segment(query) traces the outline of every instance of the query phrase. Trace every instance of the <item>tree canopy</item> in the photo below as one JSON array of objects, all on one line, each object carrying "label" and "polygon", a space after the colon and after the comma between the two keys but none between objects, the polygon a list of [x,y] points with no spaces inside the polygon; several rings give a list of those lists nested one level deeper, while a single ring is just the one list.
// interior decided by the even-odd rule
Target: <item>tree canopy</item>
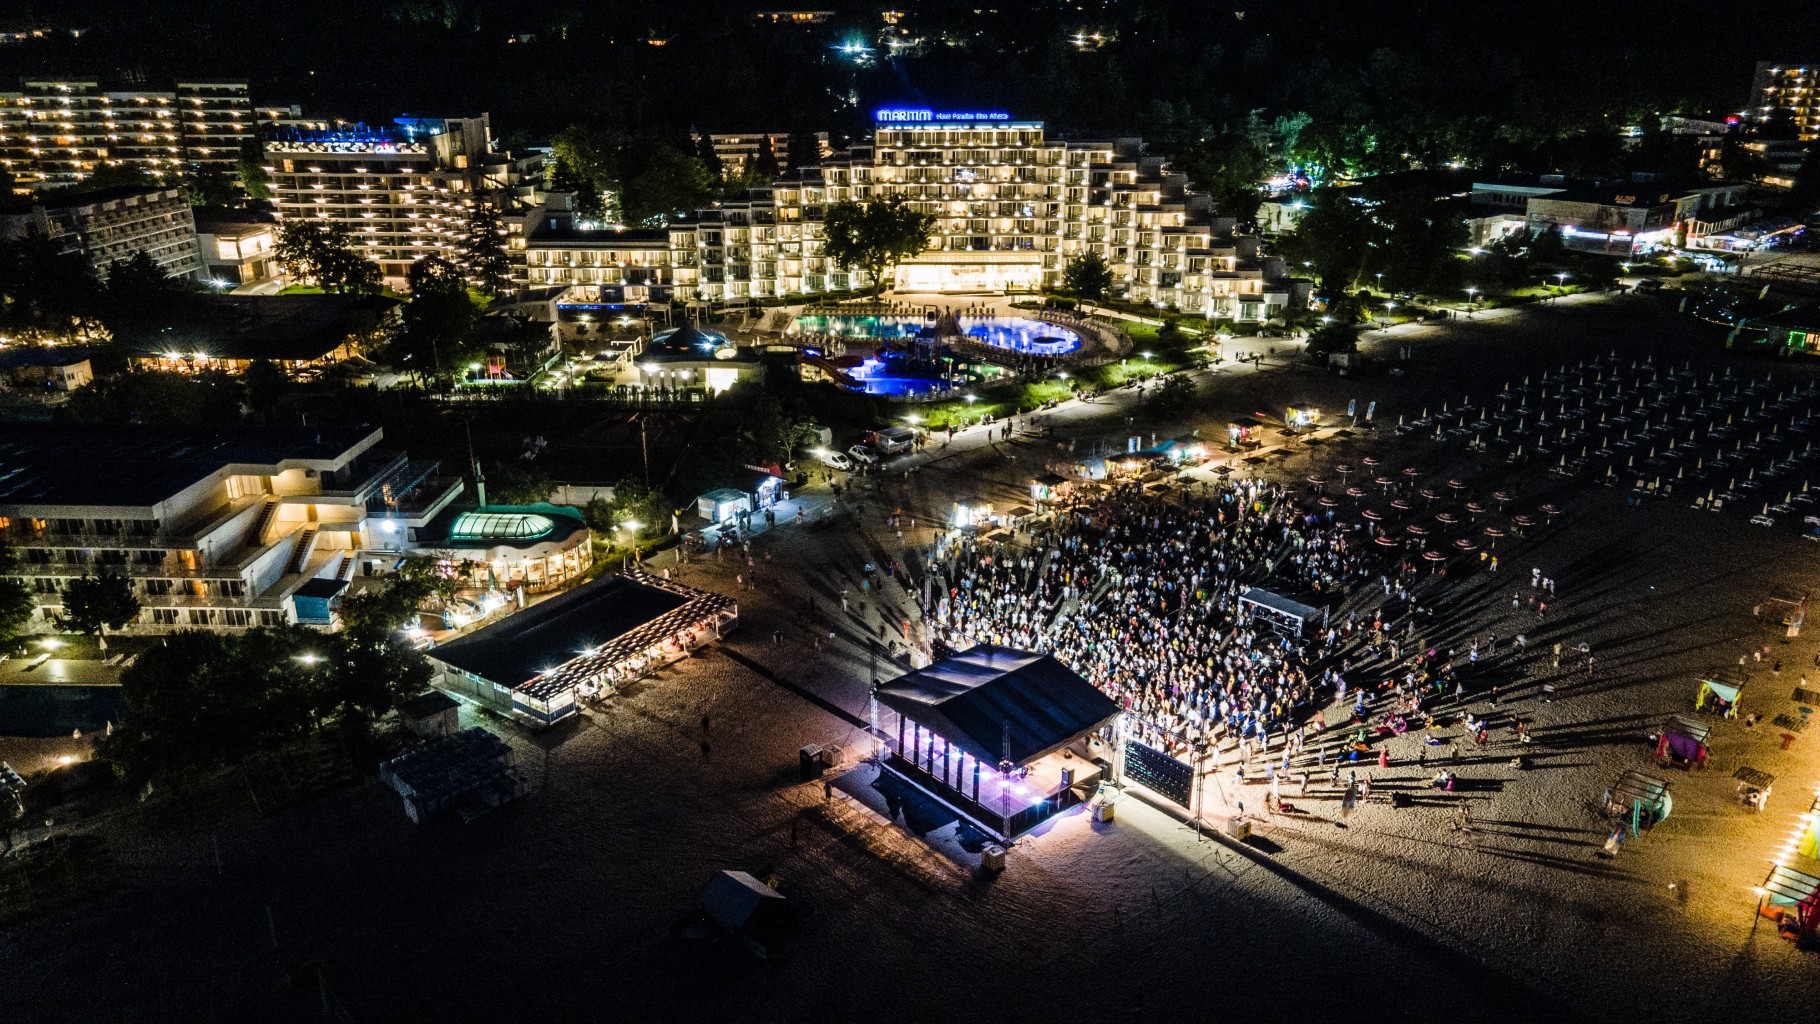
[{"label": "tree canopy", "polygon": [[1363,269],[1375,230],[1370,216],[1355,196],[1338,190],[1318,194],[1312,208],[1303,216],[1294,233],[1279,240],[1278,249],[1292,264],[1304,265],[1318,275],[1322,286],[1331,291],[1348,291]]},{"label": "tree canopy", "polygon": [[380,268],[361,253],[346,230],[331,222],[303,218],[286,221],[280,228],[274,256],[287,272],[314,282],[328,292],[364,295],[378,293],[382,280]]},{"label": "tree canopy", "polygon": [[56,341],[85,334],[96,321],[100,287],[86,259],[78,252],[65,250],[62,244],[33,233],[17,239],[0,240],[0,324],[15,341]]},{"label": "tree canopy", "polygon": [[432,374],[439,376],[460,370],[478,350],[479,312],[469,294],[466,278],[459,267],[439,257],[429,256],[415,261],[406,272],[410,298],[402,312],[402,326],[392,343],[393,356],[420,378]]},{"label": "tree canopy", "polygon": [[935,226],[935,216],[919,212],[899,195],[869,202],[842,201],[828,207],[824,220],[824,252],[842,268],[862,270],[880,292],[886,288],[886,275],[902,261],[925,250]]},{"label": "tree canopy", "polygon": [[1113,280],[1111,270],[1103,258],[1096,252],[1090,251],[1072,259],[1065,266],[1063,276],[1064,288],[1079,298],[1090,300],[1098,300],[1104,297]]},{"label": "tree canopy", "polygon": [[64,623],[70,628],[83,634],[99,634],[106,628],[122,628],[137,618],[141,605],[132,592],[130,581],[126,577],[109,572],[71,579],[65,586],[63,595]]},{"label": "tree canopy", "polygon": [[691,146],[663,136],[606,130],[573,124],[552,138],[553,166],[550,183],[551,190],[574,194],[578,212],[585,219],[597,221],[617,220],[629,224],[659,224],[678,213],[690,213],[713,199],[720,178]]},{"label": "tree canopy", "polygon": [[460,241],[457,245],[457,261],[465,272],[469,283],[485,295],[496,299],[511,291],[510,260],[506,244],[506,230],[497,208],[490,199],[481,199],[471,207]]},{"label": "tree canopy", "polygon": [[426,659],[399,634],[395,624],[381,627],[360,621],[333,635],[294,625],[256,628],[238,636],[198,631],[177,632],[140,655],[121,677],[129,715],[101,745],[101,753],[124,781],[136,786],[159,777],[179,778],[241,763],[255,755],[279,748],[337,721],[365,723],[428,686],[432,671]]},{"label": "tree canopy", "polygon": [[[12,577],[0,575],[0,643],[9,643],[18,637],[35,614],[35,604],[29,589],[25,584]],[[0,539],[0,574],[15,564],[15,555],[11,548]]]}]

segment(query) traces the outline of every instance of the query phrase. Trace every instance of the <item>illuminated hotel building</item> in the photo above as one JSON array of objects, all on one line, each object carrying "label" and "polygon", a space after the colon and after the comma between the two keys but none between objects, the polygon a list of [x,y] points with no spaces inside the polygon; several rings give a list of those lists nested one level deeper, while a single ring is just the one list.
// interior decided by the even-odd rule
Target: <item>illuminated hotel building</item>
[{"label": "illuminated hotel building", "polygon": [[297,623],[333,627],[335,602],[357,574],[383,572],[413,548],[407,537],[439,516],[463,490],[462,480],[440,476],[440,465],[380,447],[384,432],[374,427],[236,425],[226,428],[31,423],[0,425],[0,537],[17,556],[0,573],[23,584],[34,596],[34,628],[53,629],[65,610],[64,594],[73,580],[106,572],[125,578],[141,608],[126,631],[161,632],[184,629],[234,630]]},{"label": "illuminated hotel building", "polygon": [[920,110],[881,110],[872,143],[849,148],[809,167],[655,232],[581,232],[559,215],[527,232],[524,283],[533,288],[592,286],[601,301],[690,300],[720,302],[809,296],[864,287],[863,275],[838,268],[822,252],[822,221],[828,204],[899,196],[937,220],[930,248],[898,266],[891,287],[903,292],[999,293],[1059,286],[1068,260],[1097,252],[1112,269],[1115,290],[1132,300],[1248,322],[1276,315],[1289,301],[1291,287],[1283,263],[1261,255],[1256,238],[1234,234],[1234,220],[1213,215],[1207,198],[1158,158],[1144,155],[1140,139],[1067,143],[1046,138],[1041,122],[1015,121],[1002,114],[951,114]]},{"label": "illuminated hotel building", "polygon": [[1797,138],[1802,141],[1820,140],[1820,105],[1815,102],[1815,90],[1820,81],[1820,61],[1791,64],[1758,63],[1753,81],[1750,104],[1744,113],[1753,120],[1766,121],[1780,113],[1791,114]]},{"label": "illuminated hotel building", "polygon": [[505,186],[510,162],[490,151],[488,118],[484,115],[473,118],[449,119],[398,118],[394,128],[376,129],[364,125],[289,131],[264,143],[265,167],[281,219],[312,218],[344,228],[365,256],[379,265],[386,278],[402,281],[410,264],[426,255],[450,258],[465,229],[468,207],[475,193]]},{"label": "illuminated hotel building", "polygon": [[140,167],[157,181],[172,179],[190,165],[231,169],[240,157],[242,147],[253,138],[253,115],[245,82],[177,82],[174,91],[103,91],[97,81],[34,80],[22,82],[21,91],[0,93],[0,166],[11,175],[15,192],[28,192],[38,187],[80,184],[102,166]]}]

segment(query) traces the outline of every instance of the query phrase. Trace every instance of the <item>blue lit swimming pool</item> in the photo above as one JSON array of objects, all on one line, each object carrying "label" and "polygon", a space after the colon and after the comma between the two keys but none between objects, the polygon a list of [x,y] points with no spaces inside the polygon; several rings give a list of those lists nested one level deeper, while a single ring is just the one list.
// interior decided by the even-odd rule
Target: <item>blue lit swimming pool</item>
[{"label": "blue lit swimming pool", "polygon": [[[1029,355],[1058,356],[1076,352],[1081,346],[1081,338],[1068,328],[1037,320],[1019,317],[963,318],[959,321],[963,333],[987,345]],[[854,338],[894,339],[914,337],[924,330],[933,330],[934,322],[918,317],[829,316],[803,316],[795,320],[799,330],[808,333]]]},{"label": "blue lit swimming pool", "polygon": [[948,389],[951,385],[940,379],[925,377],[909,377],[890,374],[888,366],[879,360],[870,358],[862,361],[860,365],[849,370],[849,375],[863,386],[866,393],[882,395],[899,395],[928,394]]}]

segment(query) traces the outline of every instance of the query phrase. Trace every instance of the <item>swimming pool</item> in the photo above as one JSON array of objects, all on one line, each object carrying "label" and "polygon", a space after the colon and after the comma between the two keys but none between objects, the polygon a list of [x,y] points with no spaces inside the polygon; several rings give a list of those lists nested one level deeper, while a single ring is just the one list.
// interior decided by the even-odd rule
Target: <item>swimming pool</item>
[{"label": "swimming pool", "polygon": [[899,395],[928,394],[946,390],[952,386],[947,381],[930,377],[901,376],[890,373],[888,365],[877,359],[868,358],[846,372],[861,385],[866,393],[882,395]]},{"label": "swimming pool", "polygon": [[[963,333],[987,345],[1024,354],[1059,357],[1076,351],[1081,347],[1081,338],[1070,329],[1034,319],[1019,317],[969,318],[959,320]],[[896,339],[914,337],[924,330],[933,330],[935,322],[919,317],[837,316],[802,316],[795,322],[802,332],[856,338]]]},{"label": "swimming pool", "polygon": [[105,729],[108,723],[121,721],[126,715],[126,705],[120,686],[7,685],[0,687],[0,735],[44,738],[70,735],[75,728],[90,732]]}]

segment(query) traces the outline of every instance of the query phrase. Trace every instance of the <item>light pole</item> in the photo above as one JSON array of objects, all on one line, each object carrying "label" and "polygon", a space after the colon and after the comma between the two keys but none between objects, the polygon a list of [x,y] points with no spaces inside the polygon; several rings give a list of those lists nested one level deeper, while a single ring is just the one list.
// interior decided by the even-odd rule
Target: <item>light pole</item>
[{"label": "light pole", "polygon": [[1469,307],[1475,303],[1475,296],[1479,290],[1474,287],[1469,287],[1465,289]]}]

